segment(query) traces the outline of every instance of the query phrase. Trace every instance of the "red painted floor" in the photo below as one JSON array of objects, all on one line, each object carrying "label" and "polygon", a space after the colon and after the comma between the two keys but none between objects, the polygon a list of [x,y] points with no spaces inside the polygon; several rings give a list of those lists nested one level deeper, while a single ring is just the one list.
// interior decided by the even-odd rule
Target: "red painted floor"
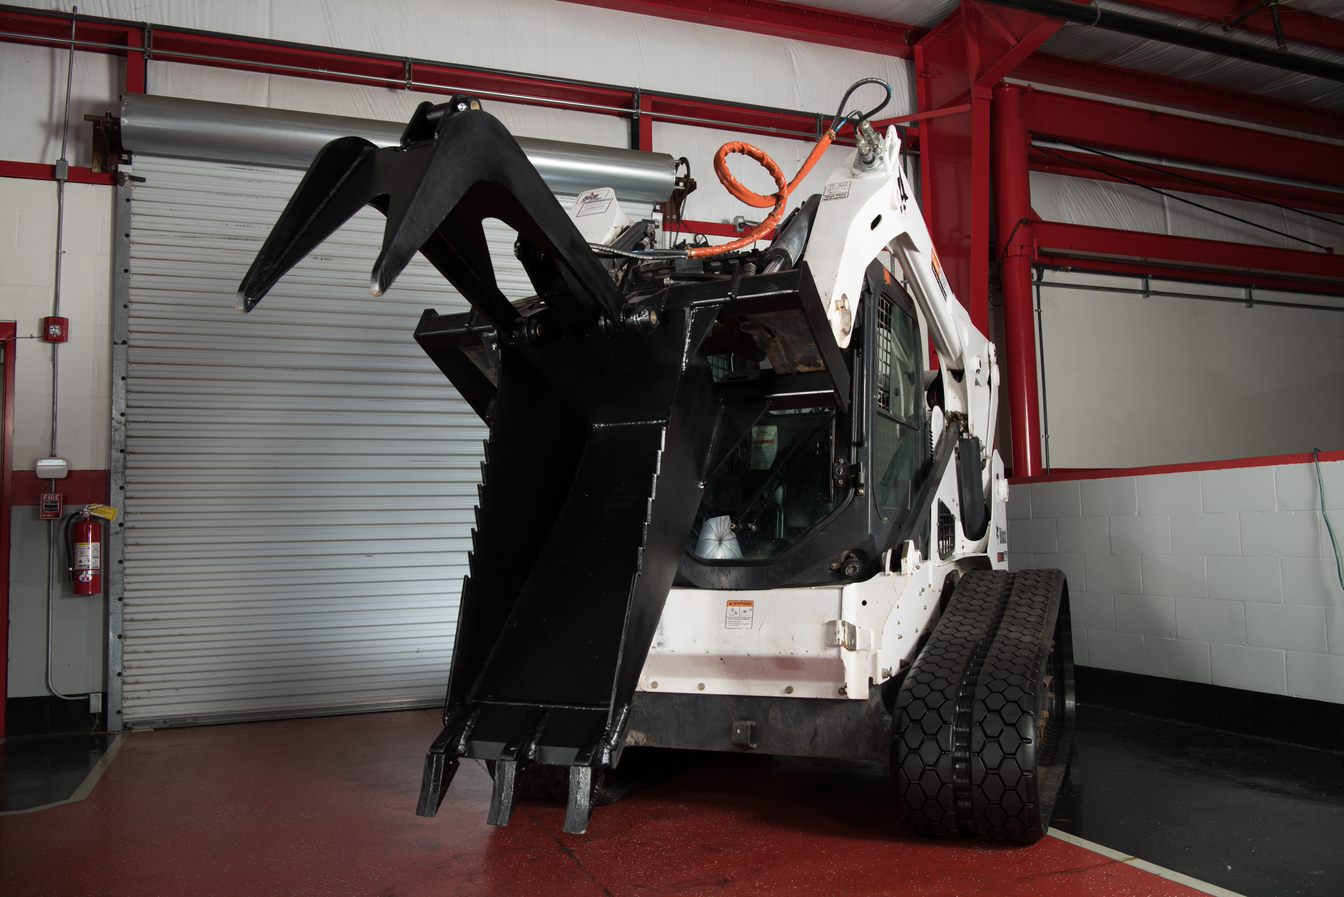
[{"label": "red painted floor", "polygon": [[423,751],[438,731],[437,712],[406,712],[132,734],[87,801],[24,815],[0,817],[0,893],[7,897],[281,895],[285,897],[455,895],[597,895],[903,895],[1041,895],[1191,895],[1197,892],[1050,837],[1028,849],[927,841],[904,835],[890,814],[885,779],[854,768],[774,762],[765,757],[714,757],[615,805],[596,809],[588,836],[562,835],[562,807],[520,802],[508,829],[485,825],[490,780],[483,767],[465,763],[436,819],[414,816]]}]

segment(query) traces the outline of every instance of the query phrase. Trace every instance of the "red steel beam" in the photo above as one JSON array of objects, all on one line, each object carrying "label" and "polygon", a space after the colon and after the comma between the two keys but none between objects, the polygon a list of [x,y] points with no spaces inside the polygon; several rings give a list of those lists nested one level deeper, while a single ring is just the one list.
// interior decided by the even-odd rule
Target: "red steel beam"
[{"label": "red steel beam", "polygon": [[1013,75],[1028,81],[1089,92],[1111,97],[1215,115],[1304,133],[1336,136],[1344,132],[1344,114],[1324,107],[1314,107],[1104,64],[1063,59],[1038,53],[1022,63]]},{"label": "red steel beam", "polygon": [[1037,15],[965,0],[959,8],[966,24],[966,46],[969,65],[968,75],[975,85],[991,89],[1002,79],[1012,74],[1018,67],[1063,26],[1062,21]]},{"label": "red steel beam", "polygon": [[[12,42],[47,47],[69,43],[71,36],[71,15],[65,12],[32,10],[5,7],[0,9],[0,30],[11,34],[4,39]],[[129,32],[138,31],[140,26],[124,21],[78,15],[75,32],[76,41],[105,45],[101,52],[120,53],[127,45]]]},{"label": "red steel beam", "polygon": [[740,132],[813,140],[819,139],[824,126],[823,117],[815,114],[735,104],[730,102],[647,92],[640,96],[648,101],[648,114],[655,120],[675,124],[715,127]]},{"label": "red steel beam", "polygon": [[1149,155],[1225,169],[1335,187],[1344,187],[1344,146],[1308,140],[1236,126],[1096,101],[1086,98],[1033,90],[1022,99],[1029,130],[1036,136],[1052,137],[1089,147]]},{"label": "red steel beam", "polygon": [[1034,147],[1030,157],[1031,170],[1067,176],[1121,183],[1134,183],[1151,188],[1280,205],[1290,208],[1344,215],[1344,193],[1248,178],[1244,178],[1147,162],[1143,164],[1062,149]]},{"label": "red steel beam", "polygon": [[[0,177],[39,180],[55,180],[55,166],[50,164],[16,161],[0,160]],[[111,173],[94,171],[90,168],[69,166],[67,181],[73,183],[104,185],[113,185],[116,177]]]},{"label": "red steel beam", "polygon": [[[143,93],[145,89],[144,27],[134,23],[96,17],[78,16],[74,18],[73,36],[80,50],[126,56],[124,90],[129,93]],[[68,46],[72,38],[71,16],[62,12],[17,9],[0,7],[0,31],[6,32],[5,40],[15,43],[47,47]]]},{"label": "red steel beam", "polygon": [[1344,296],[1344,282],[1305,280],[1271,274],[1221,271],[1210,269],[1191,268],[1179,265],[1140,261],[1119,261],[1040,253],[1035,260],[1043,266],[1062,270],[1158,279],[1206,285],[1213,284],[1233,287],[1327,296]]},{"label": "red steel beam", "polygon": [[147,58],[144,51],[145,43],[145,34],[141,31],[129,31],[126,36],[127,44],[124,84],[124,93],[142,94],[147,91]]},{"label": "red steel beam", "polygon": [[565,0],[576,4],[749,32],[763,35],[908,58],[915,39],[923,30],[902,23],[791,3],[773,2],[769,0]]},{"label": "red steel beam", "polygon": [[641,94],[636,105],[637,117],[632,129],[632,148],[643,151],[653,151],[653,120],[650,114],[653,110],[653,97]]},{"label": "red steel beam", "polygon": [[[1344,21],[1330,18],[1280,4],[1278,12],[1285,41],[1289,44],[1306,44],[1344,53]],[[1219,24],[1229,24],[1255,5],[1255,0],[1124,0],[1125,4]],[[1267,9],[1260,9],[1249,16],[1237,28],[1253,34],[1272,37],[1275,33],[1272,16]]]},{"label": "red steel beam", "polygon": [[[1010,483],[1014,485],[1032,482],[1051,482],[1144,476],[1196,471],[1237,469],[1298,464],[1314,464],[1318,459],[1312,452],[1285,455],[1244,458],[1127,468],[1067,468],[1055,467],[1048,473],[1032,478],[1011,478]],[[1320,451],[1318,461],[1325,463],[1344,460],[1344,451]]]},{"label": "red steel beam", "polygon": [[920,141],[923,214],[950,286],[982,333],[989,330],[988,292],[990,247],[990,155],[989,151],[990,89],[976,82],[981,73],[1000,59],[1007,39],[982,45],[980,23],[973,9],[960,8],[920,39],[915,48],[917,107],[925,113],[964,111],[922,121]]},{"label": "red steel beam", "polygon": [[1227,273],[1275,276],[1293,279],[1309,286],[1344,288],[1344,257],[1328,252],[1316,252],[1250,245],[1244,243],[1155,234],[1108,228],[1043,221],[1033,224],[1037,261],[1069,259],[1084,267],[1087,260],[1148,263],[1192,273]]}]

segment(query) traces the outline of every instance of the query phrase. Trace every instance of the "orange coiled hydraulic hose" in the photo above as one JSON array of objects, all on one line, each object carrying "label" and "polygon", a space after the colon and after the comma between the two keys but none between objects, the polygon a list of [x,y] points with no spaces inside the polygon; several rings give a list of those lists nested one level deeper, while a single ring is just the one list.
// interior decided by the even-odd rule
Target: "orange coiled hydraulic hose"
[{"label": "orange coiled hydraulic hose", "polygon": [[[693,259],[712,257],[745,248],[771,232],[778,224],[784,213],[789,195],[807,176],[836,137],[836,133],[833,127],[824,133],[802,164],[791,182],[786,182],[783,173],[776,162],[764,151],[749,143],[734,141],[723,144],[716,153],[713,165],[720,182],[734,197],[751,206],[758,208],[774,207],[766,218],[741,237],[726,244],[696,247],[687,251],[687,257]],[[747,155],[763,166],[774,180],[778,190],[767,197],[756,193],[737,180],[727,167],[727,157],[731,154]]]}]

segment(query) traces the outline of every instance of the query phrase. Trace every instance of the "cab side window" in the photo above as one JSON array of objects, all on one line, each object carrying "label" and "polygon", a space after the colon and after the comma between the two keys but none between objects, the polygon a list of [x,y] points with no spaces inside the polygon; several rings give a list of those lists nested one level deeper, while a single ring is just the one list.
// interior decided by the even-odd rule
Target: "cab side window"
[{"label": "cab side window", "polygon": [[875,311],[875,401],[873,417],[873,471],[879,508],[883,514],[909,510],[913,491],[913,485],[927,451],[923,425],[921,357],[918,326],[913,316],[888,295],[879,295]]}]

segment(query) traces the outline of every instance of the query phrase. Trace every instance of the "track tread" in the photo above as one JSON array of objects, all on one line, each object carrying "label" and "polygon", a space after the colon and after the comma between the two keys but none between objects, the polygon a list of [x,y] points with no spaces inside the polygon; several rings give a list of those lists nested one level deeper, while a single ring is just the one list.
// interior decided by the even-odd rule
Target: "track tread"
[{"label": "track tread", "polygon": [[[933,836],[970,835],[997,840],[1034,842],[1044,835],[1054,794],[1040,795],[1040,770],[1067,749],[1067,743],[1047,745],[1048,751],[1038,751],[1035,726],[1040,681],[1050,653],[1052,633],[1069,641],[1066,588],[1063,574],[1055,570],[1031,570],[1019,572],[973,571],[963,576],[929,642],[910,669],[894,704],[893,769],[902,820],[913,830]],[[1057,616],[1062,612],[1064,626],[1056,633]],[[1059,688],[1071,688],[1069,675]],[[1068,720],[1060,728],[1068,735]],[[1061,649],[1071,658],[1068,644]]]}]

